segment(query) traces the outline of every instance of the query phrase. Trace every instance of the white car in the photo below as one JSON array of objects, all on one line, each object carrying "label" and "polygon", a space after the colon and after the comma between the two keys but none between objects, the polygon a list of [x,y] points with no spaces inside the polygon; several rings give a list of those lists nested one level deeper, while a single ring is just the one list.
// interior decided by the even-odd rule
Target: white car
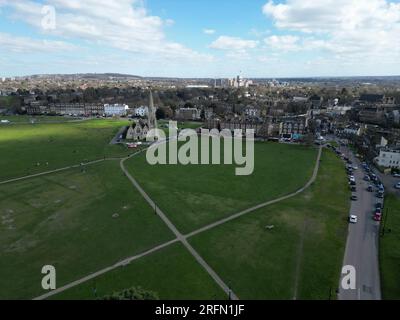
[{"label": "white car", "polygon": [[395,189],[400,189],[400,183],[398,183],[395,185]]},{"label": "white car", "polygon": [[358,221],[358,217],[355,215],[351,215],[349,219],[350,223],[356,224]]}]

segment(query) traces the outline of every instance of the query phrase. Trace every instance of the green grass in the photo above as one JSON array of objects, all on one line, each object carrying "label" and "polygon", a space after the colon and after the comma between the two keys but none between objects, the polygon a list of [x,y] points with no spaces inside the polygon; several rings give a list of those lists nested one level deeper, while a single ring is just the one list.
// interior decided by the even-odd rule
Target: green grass
[{"label": "green grass", "polygon": [[[0,299],[19,299],[32,298],[44,293],[41,287],[41,268],[45,265],[54,265],[57,271],[57,286],[59,287],[129,257],[148,250],[157,245],[173,239],[173,235],[122,173],[118,161],[106,161],[106,162],[86,167],[86,172],[76,169],[0,186]],[[116,212],[119,216],[112,218]]]},{"label": "green grass", "polygon": [[[262,209],[191,238],[190,242],[212,267],[241,299],[293,299],[295,295],[295,283],[298,278],[297,299],[328,299],[330,288],[334,299],[334,291],[338,286],[347,233],[347,218],[350,204],[346,178],[343,164],[333,153],[324,151],[320,171],[316,182],[305,192],[295,197]],[[269,231],[266,226],[275,226]],[[296,271],[299,264],[298,277]]]},{"label": "green grass", "polygon": [[400,199],[391,193],[385,200],[385,207],[388,211],[387,221],[383,222],[385,225],[385,235],[380,240],[380,263],[383,298],[387,300],[400,300]]},{"label": "green grass", "polygon": [[96,299],[93,288],[96,288],[98,298],[135,286],[139,286],[144,289],[153,291],[157,293],[160,299],[173,300],[171,299],[184,300],[201,300],[226,299],[224,293],[207,273],[181,244],[177,243],[166,248],[133,262],[128,266],[116,269],[112,271],[57,295],[52,298],[59,300],[76,299]]},{"label": "green grass", "polygon": [[236,165],[161,165],[151,166],[147,163],[145,153],[125,163],[129,171],[182,232],[186,233],[252,206],[298,190],[306,183],[311,176],[315,163],[317,150],[307,147],[268,143],[255,143],[255,169],[253,174],[249,176],[235,176]]},{"label": "green grass", "polygon": [[104,157],[120,156],[124,156],[132,152],[122,146],[116,145],[108,145],[112,138],[123,125],[128,125],[128,121],[102,120],[91,120],[86,122],[72,123],[21,125],[0,126],[0,180],[4,180],[46,171],[76,164],[90,160],[100,159]]},{"label": "green grass", "polygon": [[[200,122],[195,122],[188,121],[184,122],[178,122],[178,126],[177,124],[178,129],[182,130],[185,129],[193,129],[195,130],[201,127],[202,127],[203,124]],[[169,133],[169,129],[168,125],[170,121],[164,120],[159,120],[158,123],[158,127],[163,130],[166,136],[168,137]]]},{"label": "green grass", "polygon": [[75,121],[79,120],[79,119],[67,116],[37,116],[17,115],[10,115],[6,116],[0,116],[0,120],[7,120],[11,123],[23,124],[24,123],[28,124],[32,124],[32,122],[38,123],[57,122],[61,123],[62,122]]}]

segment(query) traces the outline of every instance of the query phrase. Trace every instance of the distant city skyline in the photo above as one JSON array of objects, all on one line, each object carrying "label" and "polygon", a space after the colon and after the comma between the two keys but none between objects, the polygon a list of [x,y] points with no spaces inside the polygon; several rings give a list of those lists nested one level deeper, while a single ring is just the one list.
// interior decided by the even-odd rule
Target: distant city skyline
[{"label": "distant city skyline", "polygon": [[119,73],[150,77],[207,78],[231,78],[241,73],[246,78],[347,77],[352,76],[400,76],[400,0],[254,0],[216,1],[150,0],[35,0],[0,0],[0,78],[44,74],[105,73]]}]

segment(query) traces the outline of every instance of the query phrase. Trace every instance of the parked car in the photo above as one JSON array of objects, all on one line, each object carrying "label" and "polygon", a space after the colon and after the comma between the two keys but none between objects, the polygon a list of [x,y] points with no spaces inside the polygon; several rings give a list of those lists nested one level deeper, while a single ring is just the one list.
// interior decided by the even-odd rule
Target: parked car
[{"label": "parked car", "polygon": [[383,209],[383,203],[379,202],[377,204],[376,202],[375,208],[377,209],[381,208],[379,209]]},{"label": "parked car", "polygon": [[349,220],[350,223],[356,224],[358,221],[358,217],[355,215],[350,215]]},{"label": "parked car", "polygon": [[394,172],[393,177],[398,178],[400,178],[400,173],[395,173]]},{"label": "parked car", "polygon": [[352,195],[351,198],[352,201],[357,201],[358,199],[358,197],[356,195]]},{"label": "parked car", "polygon": [[384,198],[384,192],[379,191],[376,196],[377,198],[382,199]]},{"label": "parked car", "polygon": [[368,181],[367,182],[371,181],[370,177],[367,175],[364,176],[364,181]]},{"label": "parked car", "polygon": [[397,183],[395,186],[396,189],[400,189],[400,183]]},{"label": "parked car", "polygon": [[368,192],[373,192],[374,190],[373,186],[371,185],[369,185],[367,189]]},{"label": "parked car", "polygon": [[382,215],[376,215],[378,214],[374,215],[374,218],[373,219],[378,222],[380,222],[382,219]]},{"label": "parked car", "polygon": [[356,186],[352,186],[351,189],[352,192],[357,192],[357,190]]}]

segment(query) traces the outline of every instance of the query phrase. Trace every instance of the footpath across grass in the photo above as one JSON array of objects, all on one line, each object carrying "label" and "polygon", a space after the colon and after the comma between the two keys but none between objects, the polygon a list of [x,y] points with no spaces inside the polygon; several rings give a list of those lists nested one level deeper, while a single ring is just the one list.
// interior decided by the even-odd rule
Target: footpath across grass
[{"label": "footpath across grass", "polygon": [[385,217],[386,221],[384,221],[381,227],[385,226],[385,231],[384,236],[380,238],[380,258],[381,280],[383,299],[388,300],[400,300],[400,199],[391,193],[385,200]]},{"label": "footpath across grass", "polygon": [[0,180],[5,180],[56,169],[89,161],[101,159],[104,157],[123,156],[133,152],[122,146],[109,144],[111,140],[121,127],[130,123],[126,120],[122,121],[118,120],[96,120],[82,122],[47,124],[42,123],[34,124],[12,125],[0,126]]},{"label": "footpath across grass", "polygon": [[338,285],[348,229],[347,218],[350,204],[346,177],[343,164],[331,151],[324,151],[317,181],[305,192],[295,197],[259,210],[193,237],[189,241],[194,247],[241,299],[317,299],[326,300],[335,297],[335,291]]},{"label": "footpath across grass", "polygon": [[51,298],[56,300],[79,299],[100,299],[105,296],[113,293],[122,291],[131,287],[138,287],[155,292],[161,300],[220,300],[227,299],[223,291],[180,243],[176,243],[166,248],[133,262],[129,265],[123,268],[119,268],[57,295]]},{"label": "footpath across grass", "polygon": [[173,235],[167,227],[135,189],[119,167],[119,161],[108,161],[86,167],[83,171],[76,169],[12,183],[0,186],[0,299],[30,299],[45,293],[41,288],[42,266],[53,265],[57,273],[57,288],[100,270],[126,258],[133,256],[173,239]]},{"label": "footpath across grass", "polygon": [[188,233],[203,226],[253,206],[295,191],[303,187],[311,177],[317,154],[317,150],[313,148],[302,146],[257,142],[255,146],[255,170],[251,176],[235,176],[236,165],[158,165],[152,166],[147,163],[145,153],[126,162],[126,167],[155,202],[168,216],[181,232]]}]

